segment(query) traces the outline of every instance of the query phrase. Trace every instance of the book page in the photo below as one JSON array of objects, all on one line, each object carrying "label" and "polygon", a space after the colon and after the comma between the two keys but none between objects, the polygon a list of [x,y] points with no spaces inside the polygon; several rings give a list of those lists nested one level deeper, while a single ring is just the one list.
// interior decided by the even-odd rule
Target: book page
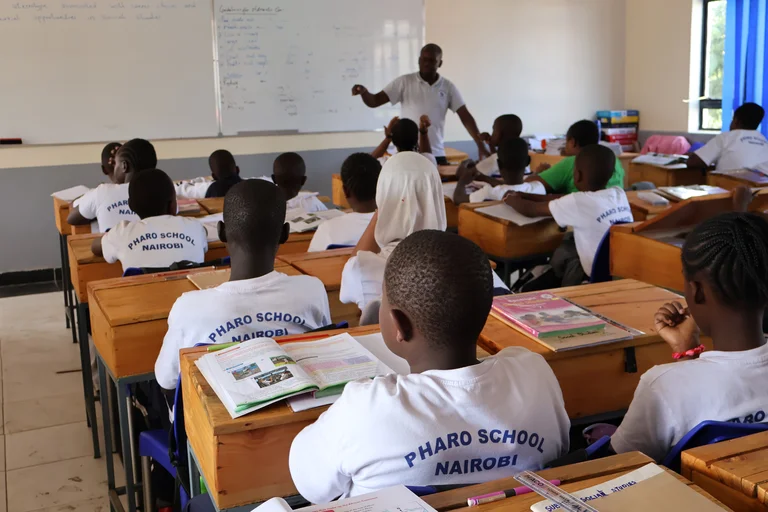
[{"label": "book page", "polygon": [[321,390],[346,383],[358,379],[394,373],[392,369],[388,367],[347,333],[343,333],[322,340],[307,342],[286,343],[281,346],[288,356],[306,371],[309,376],[315,381]]},{"label": "book page", "polygon": [[437,512],[432,507],[404,486],[401,485],[384,489],[374,492],[336,501],[331,504],[315,505],[299,509],[300,512],[407,512]]},{"label": "book page", "polygon": [[332,218],[345,215],[342,211],[333,209],[319,212],[307,213],[302,209],[289,210],[286,216],[286,220],[289,224],[291,233],[297,233],[315,230],[322,223]]},{"label": "book page", "polygon": [[61,191],[54,192],[51,196],[61,200],[68,201],[72,201],[80,197],[90,190],[87,186],[78,185]]},{"label": "book page", "polygon": [[197,220],[202,223],[206,230],[207,238],[208,243],[212,242],[219,241],[218,230],[218,222],[223,220],[223,213],[218,213],[200,217],[196,217],[196,221]]},{"label": "book page", "polygon": [[524,216],[518,212],[512,207],[502,203],[500,204],[476,209],[475,211],[481,213],[494,217],[510,221],[519,226],[523,226],[535,223],[552,217],[536,217],[532,218]]}]

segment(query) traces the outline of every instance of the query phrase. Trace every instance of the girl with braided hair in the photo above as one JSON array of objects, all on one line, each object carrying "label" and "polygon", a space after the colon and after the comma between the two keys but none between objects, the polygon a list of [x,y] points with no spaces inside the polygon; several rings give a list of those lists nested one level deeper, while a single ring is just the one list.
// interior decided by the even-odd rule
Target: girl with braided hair
[{"label": "girl with braided hair", "polygon": [[[654,367],[642,376],[627,414],[612,439],[612,446],[618,453],[639,450],[658,461],[691,429],[704,420],[755,423],[768,421],[768,351],[762,325],[768,299],[768,222],[764,216],[756,213],[726,213],[701,223],[687,236],[682,252],[686,306],[679,302],[666,303],[655,315],[655,330],[670,345],[676,362]],[[699,340],[700,333],[712,338],[714,350],[705,351]]]}]

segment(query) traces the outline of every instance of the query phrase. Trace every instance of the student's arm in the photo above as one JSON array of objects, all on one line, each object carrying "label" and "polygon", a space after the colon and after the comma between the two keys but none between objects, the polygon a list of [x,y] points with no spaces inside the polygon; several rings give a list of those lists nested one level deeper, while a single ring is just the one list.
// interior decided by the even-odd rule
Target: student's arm
[{"label": "student's arm", "polygon": [[360,95],[365,105],[371,108],[376,108],[391,101],[388,95],[385,91],[381,91],[375,94],[371,94],[367,89],[367,88],[361,85],[355,85],[352,89],[352,95],[355,96]]},{"label": "student's arm", "polygon": [[458,180],[453,196],[453,202],[457,205],[469,202],[470,200],[465,187],[470,184],[476,176],[480,174],[475,168],[475,165],[473,161],[468,159],[462,162],[459,166],[456,173]]},{"label": "student's arm", "polygon": [[378,211],[376,211],[373,216],[369,224],[352,252],[352,256],[356,256],[359,251],[369,251],[377,254],[381,251],[375,239],[375,231],[378,215]]},{"label": "student's arm", "polygon": [[654,328],[661,337],[670,347],[673,353],[683,353],[700,345],[700,330],[687,307],[676,301],[665,304],[658,310],[654,317]]},{"label": "student's arm", "polygon": [[523,198],[521,194],[515,192],[507,194],[504,198],[504,202],[515,209],[519,213],[527,217],[547,217],[551,215],[549,207],[550,202],[552,199],[545,196],[539,196],[545,198],[542,200],[532,200]]},{"label": "student's arm", "polygon": [[531,182],[536,181],[541,182],[544,186],[547,194],[560,193],[566,190],[568,182],[573,173],[573,158],[567,158],[561,160],[553,165],[537,174],[530,175],[525,181]]},{"label": "student's arm", "polygon": [[185,307],[184,300],[181,296],[174,304],[168,316],[168,329],[166,333],[162,344],[161,349],[154,366],[156,380],[161,387],[166,390],[175,390],[180,372],[179,349],[184,348],[184,340],[185,338],[184,327],[186,323],[184,316],[184,310],[186,309],[188,315],[194,315],[194,311],[189,311],[189,307]]},{"label": "student's arm", "polygon": [[423,115],[420,117],[419,136],[419,153],[431,153],[431,144],[429,139],[428,130],[431,125],[431,121],[427,115]]},{"label": "student's arm", "polygon": [[463,105],[456,111],[462,123],[476,144],[478,149],[478,154],[480,159],[491,156],[484,143],[474,118],[465,105]]},{"label": "student's arm", "polygon": [[103,256],[102,245],[102,239],[101,237],[99,238],[95,238],[92,242],[91,249],[93,254],[100,257]]},{"label": "student's arm", "polygon": [[538,182],[542,183],[545,189],[547,194],[552,194],[556,191],[550,186],[548,182],[541,178],[541,176],[537,174],[532,174],[525,179],[526,182]]},{"label": "student's arm", "polygon": [[92,220],[85,217],[80,213],[79,206],[72,206],[68,215],[67,223],[71,225],[80,225],[89,224]]},{"label": "student's arm", "polygon": [[68,216],[67,222],[71,225],[78,225],[89,224],[92,220],[96,218],[96,214],[98,205],[97,189],[92,189],[84,194],[81,198],[77,199],[73,205]]},{"label": "student's arm", "polygon": [[377,159],[383,157],[386,153],[392,140],[391,133],[394,126],[399,120],[399,116],[394,116],[390,121],[388,125],[384,127],[384,138],[380,144],[372,151],[371,155]]},{"label": "student's arm", "polygon": [[706,169],[710,166],[717,162],[721,154],[723,147],[723,139],[722,135],[717,135],[705,144],[705,145],[694,152],[689,154],[687,165],[690,168]]},{"label": "student's arm", "polygon": [[688,168],[701,169],[707,169],[709,166],[695,153],[688,153],[688,159],[687,164]]}]

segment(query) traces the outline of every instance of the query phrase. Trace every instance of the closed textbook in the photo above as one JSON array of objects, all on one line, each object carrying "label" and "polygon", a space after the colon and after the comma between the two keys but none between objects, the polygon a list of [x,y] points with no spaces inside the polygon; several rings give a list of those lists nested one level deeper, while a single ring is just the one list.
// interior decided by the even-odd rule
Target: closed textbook
[{"label": "closed textbook", "polygon": [[493,312],[538,338],[543,338],[588,332],[597,332],[605,329],[606,322],[570,302],[549,293],[535,293],[532,294],[511,295],[496,297],[493,302]]}]

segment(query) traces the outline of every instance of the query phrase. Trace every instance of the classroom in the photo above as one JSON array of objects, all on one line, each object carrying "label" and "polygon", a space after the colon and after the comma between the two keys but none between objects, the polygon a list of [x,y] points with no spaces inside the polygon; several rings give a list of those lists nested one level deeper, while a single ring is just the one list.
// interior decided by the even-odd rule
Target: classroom
[{"label": "classroom", "polygon": [[0,115],[0,389],[0,512],[316,512],[550,511],[695,510],[768,511],[768,131],[765,58],[768,0],[126,0],[16,1],[0,1]]}]

